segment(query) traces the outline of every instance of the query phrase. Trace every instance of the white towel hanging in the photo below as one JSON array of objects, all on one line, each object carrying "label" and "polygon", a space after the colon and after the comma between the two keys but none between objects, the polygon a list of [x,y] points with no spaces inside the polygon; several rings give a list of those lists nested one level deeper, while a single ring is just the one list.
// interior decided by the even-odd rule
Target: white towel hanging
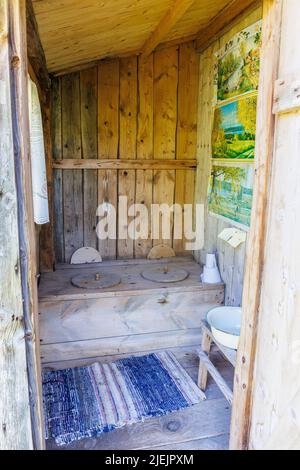
[{"label": "white towel hanging", "polygon": [[49,214],[48,201],[47,182],[45,158],[45,154],[42,119],[41,110],[37,88],[34,82],[29,78],[28,94],[29,110],[30,136],[31,166],[32,172],[32,183],[33,199],[34,219],[35,223],[41,225],[49,222]]}]

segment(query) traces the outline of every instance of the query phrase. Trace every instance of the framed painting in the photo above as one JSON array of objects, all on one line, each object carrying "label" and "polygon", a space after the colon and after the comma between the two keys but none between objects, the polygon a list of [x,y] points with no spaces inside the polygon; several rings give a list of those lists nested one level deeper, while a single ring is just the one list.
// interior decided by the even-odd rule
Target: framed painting
[{"label": "framed painting", "polygon": [[215,76],[215,95],[216,102],[218,102],[234,98],[240,95],[258,90],[260,62],[260,52],[262,36],[262,22],[261,20],[240,32],[229,41],[225,45],[216,55]]},{"label": "framed painting", "polygon": [[256,126],[257,98],[257,93],[245,96],[233,101],[216,107],[214,113],[214,118],[212,134],[212,156],[214,159],[249,160],[254,159],[255,148]]},{"label": "framed painting", "polygon": [[250,226],[253,191],[254,166],[250,163],[222,164],[213,163],[212,167],[209,185],[208,198],[208,206],[209,212],[222,218],[229,219],[234,225],[247,230]]}]

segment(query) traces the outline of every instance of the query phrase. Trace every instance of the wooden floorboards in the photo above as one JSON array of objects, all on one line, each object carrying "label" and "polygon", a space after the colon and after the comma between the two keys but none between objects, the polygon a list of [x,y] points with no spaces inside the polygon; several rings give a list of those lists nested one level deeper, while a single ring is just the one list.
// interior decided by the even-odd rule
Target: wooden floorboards
[{"label": "wooden floorboards", "polygon": [[[158,418],[149,419],[142,423],[138,423],[104,434],[98,438],[84,439],[63,447],[57,447],[53,441],[47,441],[47,449],[76,450],[136,450],[140,449],[155,450],[219,450],[228,449],[230,419],[231,411],[230,407],[218,388],[209,376],[206,394],[207,400],[189,408]],[[194,348],[175,348],[171,349],[181,364],[187,371],[194,381],[197,382],[198,360]],[[226,362],[219,352],[214,351],[211,356],[212,360],[230,386],[232,386],[233,374],[233,367]]]}]

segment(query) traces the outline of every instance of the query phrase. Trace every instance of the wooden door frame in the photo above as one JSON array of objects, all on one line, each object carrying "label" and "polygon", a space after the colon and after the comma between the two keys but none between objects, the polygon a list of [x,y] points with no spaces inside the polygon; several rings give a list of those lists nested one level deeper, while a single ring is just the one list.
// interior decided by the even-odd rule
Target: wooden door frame
[{"label": "wooden door frame", "polygon": [[[1,98],[2,118],[5,125],[2,145],[4,174],[8,180],[0,197],[10,197],[11,209],[3,206],[1,214],[3,224],[2,233],[4,237],[4,254],[6,262],[2,276],[9,277],[10,283],[4,279],[1,281],[8,291],[3,293],[0,306],[2,310],[0,335],[2,340],[1,347],[3,355],[2,363],[6,372],[4,377],[1,408],[5,409],[0,436],[0,448],[5,449],[44,449],[44,434],[41,387],[41,372],[39,346],[38,305],[35,239],[29,134],[28,91],[28,79],[26,29],[26,7],[25,0],[0,0],[1,18],[1,78],[4,94]],[[10,213],[14,214],[12,221]]]},{"label": "wooden door frame", "polygon": [[234,380],[234,394],[232,412],[230,439],[230,450],[243,450],[248,449],[251,418],[253,384],[256,350],[262,275],[263,271],[266,236],[266,225],[268,209],[269,184],[271,180],[271,174],[274,144],[275,118],[273,111],[273,103],[275,82],[278,77],[283,0],[263,0],[263,38],[261,58],[261,67],[258,102],[256,151],[255,164],[254,191],[251,224],[247,245],[245,272],[242,304],[243,312],[241,334]]}]

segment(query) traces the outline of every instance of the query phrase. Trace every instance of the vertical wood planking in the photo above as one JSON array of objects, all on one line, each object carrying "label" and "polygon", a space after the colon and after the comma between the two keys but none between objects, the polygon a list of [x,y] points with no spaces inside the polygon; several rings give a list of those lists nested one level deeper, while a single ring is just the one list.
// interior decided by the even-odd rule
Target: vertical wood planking
[{"label": "vertical wood planking", "polygon": [[[299,17],[299,2],[294,0],[263,0],[263,42],[258,101],[256,150],[253,209],[247,249],[243,298],[243,310],[240,340],[235,373],[233,411],[231,425],[230,449],[248,449],[250,440],[250,449],[286,449],[299,448],[299,400],[294,401],[299,390],[299,363],[295,347],[299,339],[299,185],[300,178],[298,161],[300,127],[299,112],[275,117],[273,111],[275,81],[291,74],[298,73],[300,65],[298,49],[299,29],[295,18]],[[285,424],[280,422],[281,415],[287,417]],[[271,437],[275,438],[272,444],[268,442]],[[288,164],[284,159],[288,154]]]},{"label": "vertical wood planking", "polygon": [[[98,70],[98,158],[116,159],[118,157],[119,135],[119,60],[114,60],[109,62],[105,62],[99,65]],[[117,170],[98,170],[98,204],[108,203],[112,204],[117,209],[117,204],[118,182]],[[116,240],[107,239],[103,240],[98,239],[98,247],[103,259],[115,259],[117,256],[117,251]]]},{"label": "vertical wood planking", "polygon": [[[60,263],[64,261],[64,231],[63,208],[63,193],[62,170],[54,169],[53,172],[53,201],[54,223],[54,242],[55,262]],[[52,82],[52,87],[51,91],[52,99],[51,125],[52,147],[52,160],[58,160],[62,159],[62,113],[61,90],[61,78],[55,78]]]},{"label": "vertical wood planking", "polygon": [[[100,62],[97,70],[92,68],[53,80],[52,100],[53,104],[53,159],[78,158],[123,159],[159,159],[194,158],[196,143],[196,98],[198,77],[196,55],[193,44],[181,45],[180,68],[180,82],[178,90],[178,46],[161,50],[147,57],[131,57]],[[118,219],[120,197],[126,195],[130,206],[135,201],[146,206],[150,210],[152,201],[158,204],[166,203],[171,206],[175,201],[182,204],[193,202],[195,172],[191,170],[181,170],[177,172],[177,187],[175,187],[176,170],[167,171],[137,170],[97,170],[84,170],[55,170],[54,184],[55,240],[56,262],[68,261],[75,248],[84,244],[98,247],[103,259],[146,257],[152,246],[150,222],[147,240],[94,240],[94,227],[97,220],[94,216],[95,200],[98,204],[111,203],[116,209]],[[82,210],[82,221],[70,218],[76,206],[78,215]],[[180,240],[175,250],[182,252],[182,244]],[[81,186],[81,199],[72,196],[77,193]],[[167,243],[172,246],[173,229]],[[117,223],[117,237],[123,228]],[[140,229],[137,223],[136,232]],[[160,237],[156,244],[162,241]],[[72,247],[72,238],[75,242]]]},{"label": "vertical wood planking", "polygon": [[[137,125],[137,56],[120,59],[120,106],[119,159],[136,159]],[[118,177],[118,197],[123,196],[127,196],[128,208],[135,202],[135,170],[120,170]],[[118,258],[122,258],[126,259],[134,257],[134,241],[128,237],[125,239],[118,239],[117,250],[118,254]],[[120,218],[118,224],[119,231],[118,235],[126,232],[128,227]],[[129,224],[132,219],[128,217]],[[118,215],[122,215],[120,211]]]},{"label": "vertical wood planking", "polygon": [[1,421],[0,434],[0,449],[5,450],[17,450],[42,449],[44,445],[41,386],[37,283],[35,236],[30,155],[28,100],[28,74],[26,32],[26,13],[25,2],[16,0],[6,1],[0,0],[0,82],[1,86],[0,101],[0,216],[1,220],[0,231],[1,248],[0,253],[0,316],[1,320],[0,339],[0,387],[1,391],[0,410]]},{"label": "vertical wood planking", "polygon": [[233,260],[234,268],[233,277],[232,281],[231,298],[231,305],[236,306],[242,306],[242,292],[241,285],[243,287],[246,252],[247,243],[245,243],[240,246],[234,250],[234,262]]},{"label": "vertical wood planking", "polygon": [[[97,134],[97,67],[80,72],[80,79],[81,126],[82,157],[88,159],[96,159],[98,155],[97,150],[98,139]],[[83,170],[83,242],[85,246],[97,247],[96,226],[97,221],[96,214],[98,203],[98,170]]]},{"label": "vertical wood planking", "polygon": [[120,133],[119,138],[120,142],[119,149],[119,159],[136,159],[137,125],[137,58],[135,57],[120,59]]},{"label": "vertical wood planking", "polygon": [[52,158],[51,117],[51,92],[48,88],[43,94],[43,100],[40,96],[42,117],[43,123],[43,131],[45,152],[47,183],[49,214],[49,222],[41,226],[39,239],[40,247],[39,256],[40,270],[44,272],[53,271],[55,259],[54,258],[54,245],[53,222],[54,218],[53,209],[53,179]]},{"label": "vertical wood planking", "polygon": [[[183,159],[196,158],[197,144],[197,107],[198,85],[198,73],[199,63],[198,56],[195,50],[193,42],[179,45],[178,91],[178,118],[176,140],[176,159]],[[195,172],[190,170],[183,171],[178,169],[176,172],[175,195],[175,203],[179,204],[183,207],[186,204],[194,204]],[[174,239],[173,244],[174,250],[178,253],[184,253],[185,249],[185,238],[178,240]],[[178,215],[175,211],[174,220],[175,225],[177,222]]]},{"label": "vertical wood planking", "polygon": [[192,41],[179,46],[178,90],[178,123],[176,139],[177,143],[176,152],[177,154],[176,159],[192,159],[196,157],[197,133],[197,109],[198,87],[198,78],[199,58]]},{"label": "vertical wood planking", "polygon": [[[153,53],[147,57],[141,55],[138,60],[138,113],[137,158],[146,160],[153,158]],[[135,258],[146,258],[152,246],[151,229],[151,206],[152,200],[153,170],[136,170],[136,191],[135,200],[137,204],[143,204],[148,210],[148,239],[139,239],[135,241]]]},{"label": "vertical wood planking", "polygon": [[[175,159],[176,153],[177,104],[178,68],[178,47],[174,46],[164,50],[159,50],[154,53],[154,147],[154,159]],[[155,170],[153,184],[153,203],[158,204],[168,204],[170,207],[174,202],[175,180],[175,170]],[[172,246],[172,229],[170,239],[163,239],[160,226],[159,239],[153,240],[153,246],[162,243]]]},{"label": "vertical wood planking", "polygon": [[[65,262],[69,262],[72,254],[77,249],[83,246],[83,191],[82,170],[64,170],[63,175],[64,218]],[[81,158],[82,154],[81,143],[80,104],[80,82],[78,72],[62,78],[62,132],[63,158]]]},{"label": "vertical wood planking", "polygon": [[31,429],[31,420],[29,404],[28,382],[24,324],[22,320],[23,314],[18,235],[18,213],[14,163],[14,154],[12,128],[10,77],[9,70],[9,53],[8,34],[9,30],[8,1],[0,0],[0,80],[1,86],[0,113],[0,156],[1,160],[0,171],[0,215],[1,219],[0,230],[1,249],[0,256],[0,288],[1,300],[0,313],[1,317],[0,348],[0,379],[1,389],[0,412],[1,419],[0,436],[0,450],[27,449],[32,449],[33,445]]},{"label": "vertical wood planking", "polygon": [[205,255],[209,252],[215,252],[217,249],[218,219],[208,214],[207,201],[207,195],[208,185],[211,169],[211,164],[210,160],[211,154],[211,134],[213,115],[212,103],[213,99],[214,63],[215,59],[214,55],[220,46],[218,40],[214,45],[207,49],[200,57],[200,79],[201,87],[199,91],[198,124],[198,132],[197,153],[198,165],[196,177],[196,203],[200,203],[205,205],[205,213],[204,232],[205,244],[203,249],[200,254],[199,258],[201,262],[205,262]]}]

